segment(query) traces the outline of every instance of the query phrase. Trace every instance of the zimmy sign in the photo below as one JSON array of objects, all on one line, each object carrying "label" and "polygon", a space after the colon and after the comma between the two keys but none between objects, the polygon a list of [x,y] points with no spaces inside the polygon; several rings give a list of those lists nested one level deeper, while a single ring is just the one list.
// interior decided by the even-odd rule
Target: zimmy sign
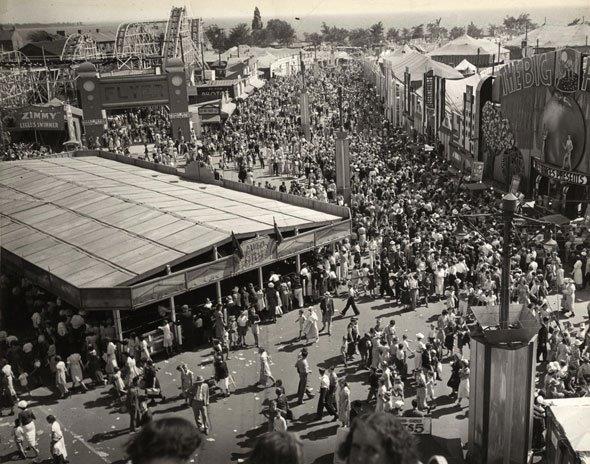
[{"label": "zimmy sign", "polygon": [[562,92],[573,92],[577,90],[590,91],[590,60],[586,60],[586,66],[583,70],[582,55],[578,51],[571,49],[562,49],[555,51],[539,54],[509,63],[500,70],[498,75],[501,82],[501,90],[503,96],[528,88],[536,86],[542,86],[555,87]]},{"label": "zimmy sign", "polygon": [[64,119],[63,110],[61,107],[57,108],[29,107],[22,110],[15,115],[15,127],[22,130],[62,130],[64,127]]}]

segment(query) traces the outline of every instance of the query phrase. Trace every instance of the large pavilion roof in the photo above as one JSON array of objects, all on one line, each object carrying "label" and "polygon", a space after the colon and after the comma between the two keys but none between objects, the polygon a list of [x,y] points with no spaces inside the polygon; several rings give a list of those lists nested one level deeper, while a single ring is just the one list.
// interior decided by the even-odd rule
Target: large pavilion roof
[{"label": "large pavilion roof", "polygon": [[7,251],[77,288],[111,287],[132,284],[160,272],[167,264],[176,265],[230,240],[232,231],[239,238],[272,233],[274,219],[282,231],[297,228],[305,229],[341,221],[342,217],[212,184],[189,181],[174,175],[94,156],[85,156],[2,162],[0,172],[0,241],[3,251]]}]

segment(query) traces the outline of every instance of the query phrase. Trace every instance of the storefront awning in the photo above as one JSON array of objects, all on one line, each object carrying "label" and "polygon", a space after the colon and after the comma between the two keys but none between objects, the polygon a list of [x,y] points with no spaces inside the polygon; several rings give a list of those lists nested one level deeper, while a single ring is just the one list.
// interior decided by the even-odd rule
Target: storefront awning
[{"label": "storefront awning", "polygon": [[560,214],[554,214],[552,215],[545,216],[541,218],[540,219],[540,220],[558,225],[562,225],[567,224],[571,221],[570,219]]}]

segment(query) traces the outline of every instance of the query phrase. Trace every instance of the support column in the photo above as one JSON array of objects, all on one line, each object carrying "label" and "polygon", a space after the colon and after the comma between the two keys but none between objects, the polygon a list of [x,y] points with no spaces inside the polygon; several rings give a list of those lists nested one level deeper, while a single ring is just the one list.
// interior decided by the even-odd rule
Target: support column
[{"label": "support column", "polygon": [[[169,298],[170,309],[171,311],[171,319],[173,326],[173,330],[174,336],[177,341],[179,346],[183,345],[182,344],[182,340],[180,335],[179,326],[175,325],[177,320],[176,317],[175,302],[173,296]],[[166,265],[166,271],[169,276],[172,273],[170,265]]]},{"label": "support column", "polygon": [[[222,298],[221,283],[222,282],[218,281],[215,283],[216,287],[216,294],[217,302],[221,304]],[[214,260],[218,260],[219,259],[219,255],[218,250],[216,246],[214,246],[213,249]]]},{"label": "support column", "polygon": [[261,267],[258,268],[258,273],[259,285],[260,289],[264,291],[264,285],[263,272],[263,268]]},{"label": "support column", "polygon": [[[301,258],[300,254],[297,254],[296,257],[296,270],[298,274],[300,273],[301,269]],[[299,229],[297,228],[295,228],[294,233],[296,236],[299,235]]]},{"label": "support column", "polygon": [[120,311],[121,310],[115,309],[113,311],[113,318],[115,330],[115,332],[117,339],[118,340],[122,341],[123,339],[123,333],[121,320]]}]

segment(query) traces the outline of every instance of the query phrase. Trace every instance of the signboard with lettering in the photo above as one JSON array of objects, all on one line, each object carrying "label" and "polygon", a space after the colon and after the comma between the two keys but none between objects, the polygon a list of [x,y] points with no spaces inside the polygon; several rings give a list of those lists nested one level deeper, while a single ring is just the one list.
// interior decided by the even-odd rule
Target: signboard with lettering
[{"label": "signboard with lettering", "polygon": [[143,77],[143,80],[127,81],[112,81],[106,78],[101,88],[102,100],[102,104],[104,108],[114,107],[118,108],[122,105],[136,106],[157,105],[167,104],[169,98],[168,89],[167,77],[163,75],[151,78]]},{"label": "signboard with lettering", "polygon": [[542,86],[555,87],[564,92],[572,92],[577,90],[590,91],[590,60],[586,60],[585,68],[584,70],[581,53],[575,49],[565,48],[560,50],[537,54],[507,63],[498,73],[500,89],[503,96],[528,88]]},{"label": "signboard with lettering", "polygon": [[532,157],[532,166],[541,175],[566,183],[578,185],[588,185],[588,177],[582,173],[565,170],[553,167],[547,164],[542,162],[537,158]]},{"label": "signboard with lettering", "polygon": [[473,182],[481,182],[482,180],[484,168],[484,162],[475,161],[472,163],[472,167],[470,179]]},{"label": "signboard with lettering", "polygon": [[435,79],[432,70],[424,74],[424,94],[425,106],[428,108],[435,108],[434,82]]},{"label": "signboard with lettering", "polygon": [[134,285],[131,291],[131,296],[134,305],[139,305],[159,301],[173,294],[181,293],[186,290],[184,274],[177,274],[175,275],[170,275],[158,280],[146,282],[142,284]]},{"label": "signboard with lettering", "polygon": [[219,106],[205,106],[203,107],[199,107],[198,112],[199,114],[206,115],[218,115],[220,114],[220,110]]},{"label": "signboard with lettering", "polygon": [[422,434],[432,434],[432,417],[399,417],[399,420],[410,433],[419,435]]},{"label": "signboard with lettering", "polygon": [[236,272],[242,272],[249,269],[259,267],[275,259],[276,251],[276,241],[267,236],[262,236],[247,240],[241,243],[244,256],[239,262],[237,266]]},{"label": "signboard with lettering", "polygon": [[64,129],[64,114],[63,107],[40,107],[30,106],[17,111],[14,116],[15,124],[15,128],[21,130],[44,130],[59,131]]}]

